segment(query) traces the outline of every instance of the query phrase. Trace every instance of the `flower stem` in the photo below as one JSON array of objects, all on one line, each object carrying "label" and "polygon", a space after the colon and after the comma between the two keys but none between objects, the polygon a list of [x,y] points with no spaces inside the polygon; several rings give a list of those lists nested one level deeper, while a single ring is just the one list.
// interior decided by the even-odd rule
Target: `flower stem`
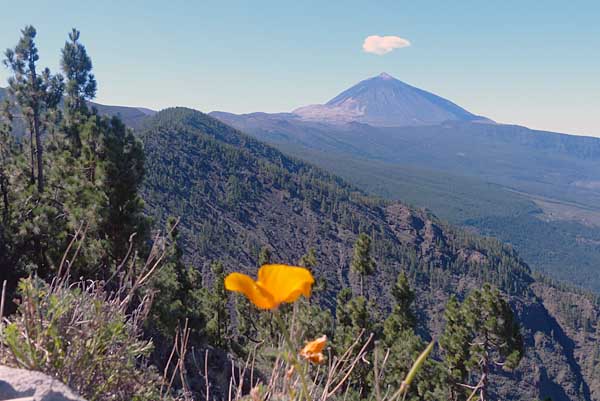
[{"label": "flower stem", "polygon": [[305,401],[311,401],[306,380],[305,373],[300,364],[297,357],[297,351],[292,342],[290,334],[283,320],[280,315],[279,310],[274,310],[273,315],[283,334],[289,353],[290,357],[290,361],[296,371],[300,377],[302,386],[302,390]]}]

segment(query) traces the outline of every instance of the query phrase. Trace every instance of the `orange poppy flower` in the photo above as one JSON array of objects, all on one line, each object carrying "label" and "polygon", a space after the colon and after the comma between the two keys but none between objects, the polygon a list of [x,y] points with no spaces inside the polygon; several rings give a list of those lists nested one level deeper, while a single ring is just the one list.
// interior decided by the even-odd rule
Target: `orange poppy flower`
[{"label": "orange poppy flower", "polygon": [[271,264],[269,265],[263,265],[258,272],[258,277],[257,281],[242,273],[231,273],[225,279],[225,288],[230,291],[239,292],[243,294],[256,306],[261,309],[272,309],[277,308],[282,302],[293,303],[302,295],[309,298],[314,279],[310,271],[305,268],[278,264]]},{"label": "orange poppy flower", "polygon": [[326,344],[327,340],[327,336],[323,334],[323,336],[312,341],[306,343],[305,347],[301,350],[300,355],[304,358],[314,363],[319,364],[324,361],[324,357],[322,352]]}]

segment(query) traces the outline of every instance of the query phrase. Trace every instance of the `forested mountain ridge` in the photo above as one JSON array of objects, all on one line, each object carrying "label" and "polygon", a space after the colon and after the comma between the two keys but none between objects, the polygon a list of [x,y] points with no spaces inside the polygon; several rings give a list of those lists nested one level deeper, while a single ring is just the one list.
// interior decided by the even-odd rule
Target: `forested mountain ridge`
[{"label": "forested mountain ridge", "polygon": [[527,266],[513,250],[492,239],[483,238],[449,226],[428,213],[414,209],[400,203],[383,201],[369,196],[322,170],[288,156],[204,114],[190,109],[176,108],[165,110],[148,119],[138,133],[145,145],[146,163],[146,179],[143,190],[147,211],[160,221],[172,215],[181,217],[180,227],[187,261],[199,267],[209,279],[208,263],[217,259],[223,261],[227,270],[254,271],[260,248],[268,247],[275,262],[293,263],[312,248],[318,257],[315,275],[328,281],[322,303],[332,309],[335,294],[343,287],[358,287],[358,278],[349,269],[353,243],[360,232],[368,233],[373,240],[373,252],[379,267],[374,279],[367,285],[367,291],[384,310],[389,305],[390,287],[399,271],[405,271],[417,292],[416,301],[419,316],[423,317],[422,331],[437,334],[441,329],[443,306],[452,293],[462,297],[470,289],[489,281],[507,293],[522,325],[527,347],[525,357],[515,375],[496,378],[493,392],[503,399],[540,399],[549,396],[554,400],[600,400],[600,384],[598,380],[598,306],[595,300],[586,301],[585,314],[579,310],[587,297],[533,277]]},{"label": "forested mountain ridge", "polygon": [[[333,123],[330,118],[314,116],[309,119],[292,113],[254,113],[239,115],[223,112],[212,112],[212,116],[280,149],[285,152],[308,161],[339,175],[369,193],[429,208],[439,216],[455,224],[469,227],[512,244],[534,269],[594,290],[600,290],[600,280],[597,267],[600,263],[600,209],[598,205],[600,201],[600,139],[547,132],[514,125],[489,123],[462,119],[416,125],[401,123],[391,126],[374,121],[366,123],[358,117]],[[378,102],[390,119],[402,116],[403,109],[391,107],[398,97],[369,97],[371,103]],[[391,92],[399,84],[392,79],[378,79],[378,87],[388,85]],[[420,102],[413,107],[427,109]]]}]

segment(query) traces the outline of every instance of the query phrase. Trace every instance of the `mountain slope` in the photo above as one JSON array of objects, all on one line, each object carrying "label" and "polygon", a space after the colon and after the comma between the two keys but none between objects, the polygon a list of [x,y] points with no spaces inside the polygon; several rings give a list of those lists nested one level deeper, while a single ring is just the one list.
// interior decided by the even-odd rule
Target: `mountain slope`
[{"label": "mountain slope", "polygon": [[[101,115],[111,116],[117,116],[122,119],[125,124],[132,128],[138,128],[147,117],[154,115],[156,111],[144,108],[124,106],[104,105],[96,103],[91,103],[91,106],[96,108]],[[24,129],[22,122],[17,119],[14,129],[16,134],[21,135]],[[0,88],[0,103],[10,95],[7,88]]]},{"label": "mountain slope", "polygon": [[105,105],[94,103],[91,105],[98,110],[99,114],[109,116],[117,116],[128,126],[135,129],[141,126],[146,118],[156,114],[156,111],[144,108],[124,106]]},{"label": "mountain slope", "polygon": [[[139,134],[144,142],[147,161],[147,178],[143,192],[148,211],[163,222],[169,215],[181,216],[181,228],[187,260],[199,267],[209,276],[208,262],[221,259],[228,270],[254,271],[260,246],[271,247],[274,261],[293,263],[311,248],[316,250],[319,262],[314,274],[328,281],[325,305],[331,307],[336,293],[342,287],[357,286],[358,281],[349,270],[353,242],[359,232],[369,232],[374,238],[374,253],[380,267],[367,289],[383,309],[389,305],[389,287],[400,270],[406,271],[417,291],[419,315],[424,316],[427,328],[434,333],[440,333],[444,304],[451,293],[463,296],[471,288],[489,280],[510,295],[512,303],[523,325],[528,348],[525,360],[514,376],[496,377],[494,392],[503,399],[536,399],[551,396],[553,400],[598,400],[600,389],[594,371],[597,363],[589,353],[580,353],[596,346],[599,335],[591,327],[598,317],[597,305],[592,303],[579,322],[560,323],[561,307],[547,308],[542,295],[555,291],[555,286],[533,278],[524,262],[509,248],[494,240],[482,238],[450,227],[426,212],[413,209],[403,204],[388,202],[367,196],[341,180],[305,163],[287,156],[202,113],[187,109],[177,108],[162,111],[148,120]],[[553,305],[562,305],[567,296],[581,296],[562,289],[568,295],[552,297]],[[578,337],[571,335],[571,331],[583,334]]]},{"label": "mountain slope", "polygon": [[398,199],[429,208],[442,217],[456,224],[465,225],[513,244],[534,268],[596,290],[600,290],[600,229],[600,139],[532,130],[517,126],[454,121],[435,125],[404,127],[378,127],[361,123],[332,124],[321,121],[306,121],[294,115],[257,113],[242,115],[216,112],[211,115],[287,152],[310,161],[341,176],[363,189],[391,199]]},{"label": "mountain slope", "polygon": [[394,78],[385,72],[377,76],[363,81],[339,94],[324,105],[315,105],[307,106],[296,109],[292,113],[305,120],[323,121],[341,123],[354,121],[377,126],[410,126],[438,124],[447,121],[472,121],[477,120],[490,121],[484,118],[476,116],[448,100],[426,91],[414,87]]}]

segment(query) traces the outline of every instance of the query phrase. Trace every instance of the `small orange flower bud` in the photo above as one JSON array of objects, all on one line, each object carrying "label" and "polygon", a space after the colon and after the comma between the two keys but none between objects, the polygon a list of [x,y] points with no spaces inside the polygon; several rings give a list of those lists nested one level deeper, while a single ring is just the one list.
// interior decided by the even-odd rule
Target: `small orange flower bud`
[{"label": "small orange flower bud", "polygon": [[326,344],[327,340],[327,336],[323,334],[323,336],[312,341],[306,343],[305,347],[300,351],[300,356],[313,363],[317,364],[321,364],[324,360],[324,356],[322,352]]}]

